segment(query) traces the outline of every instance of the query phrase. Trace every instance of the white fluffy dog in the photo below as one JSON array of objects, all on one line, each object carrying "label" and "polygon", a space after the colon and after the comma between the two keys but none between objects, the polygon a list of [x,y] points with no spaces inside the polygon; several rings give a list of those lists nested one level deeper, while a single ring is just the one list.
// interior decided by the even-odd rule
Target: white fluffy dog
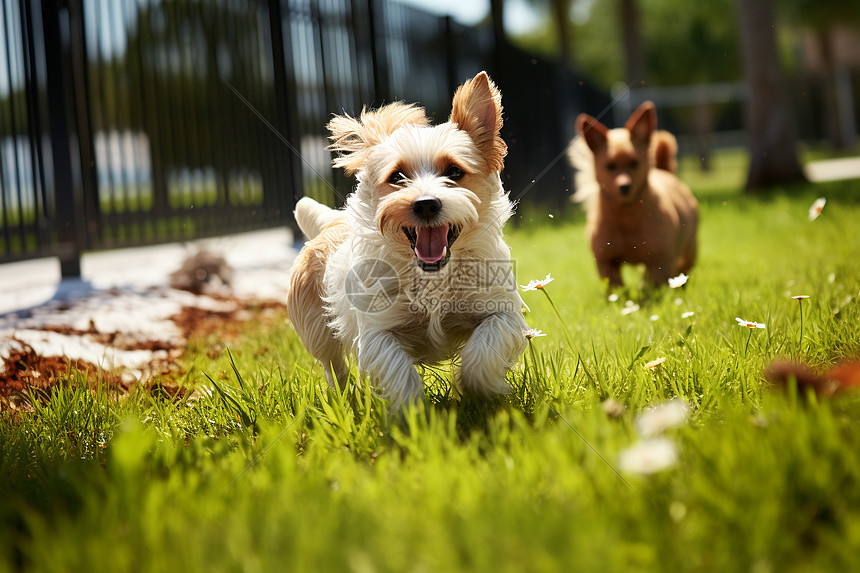
[{"label": "white fluffy dog", "polygon": [[511,268],[510,250],[503,238],[502,228],[513,209],[499,178],[507,148],[500,136],[502,113],[500,92],[483,71],[455,91],[450,121],[431,127],[422,108],[397,102],[373,111],[362,111],[360,117],[335,116],[329,124],[333,149],[339,154],[333,164],[357,176],[358,185],[342,210],[333,210],[305,197],[297,203],[295,215],[301,229],[310,239],[294,262],[286,305],[291,321],[309,352],[323,364],[329,385],[345,387],[350,373],[345,358],[351,353],[357,356],[359,371],[368,375],[394,408],[423,399],[423,382],[414,365],[437,363],[460,354],[459,380],[462,391],[483,395],[508,393],[505,372],[518,360],[526,345],[522,304]]}]

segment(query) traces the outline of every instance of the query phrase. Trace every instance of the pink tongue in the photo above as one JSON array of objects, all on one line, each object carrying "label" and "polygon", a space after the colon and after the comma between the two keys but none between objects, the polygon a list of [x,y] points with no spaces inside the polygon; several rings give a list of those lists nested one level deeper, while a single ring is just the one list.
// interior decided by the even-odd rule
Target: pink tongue
[{"label": "pink tongue", "polygon": [[449,226],[446,224],[438,227],[420,227],[416,228],[417,238],[415,248],[415,253],[422,262],[429,263],[434,263],[443,258],[447,244],[447,237]]}]

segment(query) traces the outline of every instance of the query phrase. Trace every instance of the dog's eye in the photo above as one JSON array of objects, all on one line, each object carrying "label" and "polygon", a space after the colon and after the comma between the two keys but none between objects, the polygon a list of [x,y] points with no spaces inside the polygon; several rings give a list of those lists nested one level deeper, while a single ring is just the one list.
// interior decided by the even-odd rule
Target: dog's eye
[{"label": "dog's eye", "polygon": [[396,171],[390,175],[388,179],[388,183],[392,185],[402,185],[406,178],[405,174],[400,171]]},{"label": "dog's eye", "polygon": [[456,181],[462,178],[465,174],[460,168],[455,165],[451,165],[444,173],[444,177]]},{"label": "dog's eye", "polygon": [[630,163],[630,167],[631,169],[635,169],[639,166],[639,162],[634,160]]},{"label": "dog's eye", "polygon": [[616,170],[617,166],[614,162],[610,162],[606,166],[608,170],[612,171]]}]

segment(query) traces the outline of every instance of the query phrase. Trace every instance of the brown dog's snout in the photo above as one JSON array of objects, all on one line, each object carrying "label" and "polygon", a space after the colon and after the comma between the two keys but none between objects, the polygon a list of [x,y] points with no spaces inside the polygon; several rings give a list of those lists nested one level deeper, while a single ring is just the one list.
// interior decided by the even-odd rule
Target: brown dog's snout
[{"label": "brown dog's snout", "polygon": [[413,213],[420,219],[426,222],[433,220],[442,208],[442,203],[438,198],[430,196],[423,196],[414,200],[412,204]]},{"label": "brown dog's snout", "polygon": [[626,195],[630,192],[632,185],[632,178],[629,174],[625,173],[617,176],[615,181],[622,195]]}]

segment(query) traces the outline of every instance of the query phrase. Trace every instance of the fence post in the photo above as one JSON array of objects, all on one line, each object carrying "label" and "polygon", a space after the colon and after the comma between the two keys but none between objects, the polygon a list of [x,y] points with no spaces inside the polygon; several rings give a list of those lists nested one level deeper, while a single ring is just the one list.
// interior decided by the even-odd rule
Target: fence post
[{"label": "fence post", "polygon": [[84,244],[83,232],[79,225],[82,221],[79,178],[74,174],[71,146],[71,132],[69,126],[69,83],[66,70],[70,68],[68,49],[70,38],[70,20],[68,6],[60,6],[60,0],[42,0],[43,25],[46,65],[47,96],[53,169],[53,178],[55,203],[54,226],[58,241],[62,277],[80,276],[80,257]]},{"label": "fence post", "polygon": [[445,59],[446,70],[447,92],[450,97],[455,91],[459,83],[458,72],[456,62],[456,42],[453,29],[453,20],[450,14],[442,17],[444,39]]},{"label": "fence post", "polygon": [[80,0],[41,0],[46,70],[46,93],[50,128],[55,206],[54,227],[58,243],[62,277],[80,277],[80,255],[90,244],[89,233],[96,231],[95,220],[91,226],[87,211],[97,207],[97,190],[94,172],[94,156],[86,111],[86,85],[82,6]]},{"label": "fence post", "polygon": [[[300,147],[300,140],[295,129],[298,124],[298,114],[295,103],[296,89],[293,79],[291,36],[288,23],[285,32],[281,0],[268,0],[268,15],[270,26],[275,98],[275,126],[289,142]],[[283,183],[287,188],[284,192],[285,201],[281,205],[287,209],[282,215],[284,222],[293,232],[295,237],[299,237],[299,230],[293,215],[295,204],[302,189],[301,166],[299,159],[292,151],[283,150],[287,155],[286,167],[287,175]],[[290,62],[285,55],[286,50],[290,55]],[[287,6],[287,18],[291,17]]]},{"label": "fence post", "polygon": [[377,0],[367,0],[367,7],[370,47],[374,87],[374,100],[380,104],[388,100],[388,72],[387,57],[385,51],[385,37],[383,9],[382,3]]}]

